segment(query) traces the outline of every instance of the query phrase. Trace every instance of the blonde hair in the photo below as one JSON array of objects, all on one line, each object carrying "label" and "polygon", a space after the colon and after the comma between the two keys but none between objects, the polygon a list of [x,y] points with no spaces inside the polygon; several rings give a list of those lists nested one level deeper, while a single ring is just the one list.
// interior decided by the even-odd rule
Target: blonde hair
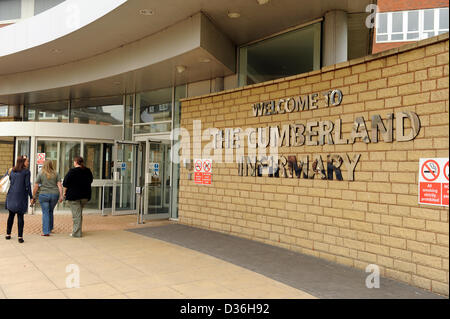
[{"label": "blonde hair", "polygon": [[53,162],[50,160],[45,160],[44,164],[43,165],[42,170],[41,172],[46,175],[47,179],[52,179],[50,178],[56,177],[56,173],[53,167]]}]

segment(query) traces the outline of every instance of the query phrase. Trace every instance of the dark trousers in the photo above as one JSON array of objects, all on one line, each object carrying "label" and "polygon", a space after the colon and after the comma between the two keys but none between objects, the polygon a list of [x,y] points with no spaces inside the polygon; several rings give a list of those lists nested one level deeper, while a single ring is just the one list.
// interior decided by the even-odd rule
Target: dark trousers
[{"label": "dark trousers", "polygon": [[14,221],[14,216],[17,214],[18,220],[18,237],[23,237],[24,221],[24,215],[23,213],[16,213],[9,211],[9,216],[7,222],[7,235],[10,235],[11,233]]}]

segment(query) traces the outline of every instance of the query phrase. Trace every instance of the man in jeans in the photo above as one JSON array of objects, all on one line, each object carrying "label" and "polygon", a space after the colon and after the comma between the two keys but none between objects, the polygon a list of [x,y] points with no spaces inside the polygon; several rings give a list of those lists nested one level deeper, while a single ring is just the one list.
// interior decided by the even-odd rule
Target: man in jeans
[{"label": "man in jeans", "polygon": [[69,203],[72,212],[73,222],[73,230],[71,236],[74,237],[82,237],[82,212],[85,205],[91,198],[91,184],[93,180],[93,176],[91,170],[84,165],[84,161],[82,157],[78,156],[74,158],[74,168],[70,169],[64,179],[63,183],[65,198]]}]

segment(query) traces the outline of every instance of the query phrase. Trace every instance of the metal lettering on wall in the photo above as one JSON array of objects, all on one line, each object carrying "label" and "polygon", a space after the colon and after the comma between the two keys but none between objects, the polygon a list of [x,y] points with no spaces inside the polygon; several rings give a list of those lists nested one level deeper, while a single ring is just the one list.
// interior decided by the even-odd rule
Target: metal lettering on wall
[{"label": "metal lettering on wall", "polygon": [[[246,129],[247,145],[255,148],[313,146],[353,144],[357,142],[362,142],[367,144],[382,141],[387,143],[412,141],[419,133],[421,126],[419,116],[411,111],[402,111],[383,115],[375,114],[368,118],[361,116],[355,116],[350,133],[343,134],[342,130],[343,124],[342,119],[316,121],[312,120],[305,123],[295,123]],[[333,154],[326,155],[326,159],[319,155],[302,155],[298,157],[294,155],[266,156],[242,156],[238,161],[238,176],[258,176],[315,179],[316,178],[332,180],[354,180],[354,172],[362,154]],[[329,91],[276,100],[257,103],[253,104],[252,109],[253,116],[257,117],[313,110],[323,107],[333,107],[341,105],[343,101],[343,94],[338,88]],[[241,139],[242,129],[226,129],[217,131],[213,143],[215,149],[231,149],[238,148],[237,142]],[[341,172],[342,167],[346,168],[347,174],[343,176]],[[370,121],[370,126],[365,122]]]}]

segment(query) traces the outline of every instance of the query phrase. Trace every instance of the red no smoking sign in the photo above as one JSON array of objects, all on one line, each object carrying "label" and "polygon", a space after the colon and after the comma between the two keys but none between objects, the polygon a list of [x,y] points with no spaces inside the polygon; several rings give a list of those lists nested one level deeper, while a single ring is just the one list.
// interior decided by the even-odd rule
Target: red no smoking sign
[{"label": "red no smoking sign", "polygon": [[211,185],[212,181],[212,160],[210,159],[195,159],[194,162],[194,183],[200,185]]},{"label": "red no smoking sign", "polygon": [[421,173],[423,178],[427,181],[436,181],[439,176],[440,171],[439,164],[434,160],[429,160],[425,161],[421,166]]},{"label": "red no smoking sign", "polygon": [[419,176],[419,204],[423,204],[443,206],[449,206],[449,179],[448,172],[449,158],[423,158],[425,159],[420,159],[419,164],[420,171]]}]

